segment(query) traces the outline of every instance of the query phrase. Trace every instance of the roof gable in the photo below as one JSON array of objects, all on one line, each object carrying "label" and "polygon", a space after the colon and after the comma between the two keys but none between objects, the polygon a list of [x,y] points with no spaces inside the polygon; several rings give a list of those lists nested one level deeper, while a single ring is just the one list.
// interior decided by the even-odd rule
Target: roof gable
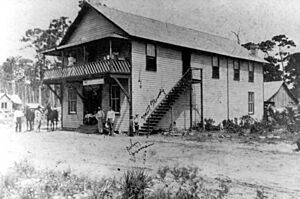
[{"label": "roof gable", "polygon": [[283,81],[274,81],[270,82],[264,82],[264,101],[269,101],[282,89],[284,89],[290,98],[291,97],[293,99],[295,103],[298,103],[298,99],[294,96]]},{"label": "roof gable", "polygon": [[88,42],[96,40],[107,37],[114,34],[125,35],[126,33],[94,9],[92,9],[88,6],[84,6],[81,10],[76,18],[70,27],[60,44],[60,46],[62,45],[82,43]]},{"label": "roof gable", "polygon": [[18,95],[9,95],[6,93],[1,93],[0,96],[1,96],[0,99],[4,98],[5,97],[13,103],[18,104],[22,104],[22,101]]}]

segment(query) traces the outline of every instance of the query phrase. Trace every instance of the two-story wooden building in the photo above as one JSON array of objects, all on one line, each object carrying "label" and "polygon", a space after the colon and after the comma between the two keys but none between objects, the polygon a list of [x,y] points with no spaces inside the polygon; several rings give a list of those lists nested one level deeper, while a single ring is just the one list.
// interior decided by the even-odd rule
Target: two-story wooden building
[{"label": "two-story wooden building", "polygon": [[99,105],[106,111],[110,105],[117,114],[115,130],[122,131],[128,131],[130,115],[138,114],[142,119],[142,130],[169,127],[170,123],[175,121],[178,128],[188,128],[192,125],[200,122],[205,118],[213,118],[216,122],[220,122],[224,119],[239,117],[249,114],[258,119],[263,117],[263,66],[264,60],[256,56],[231,40],[218,36],[183,27],[136,15],[99,5],[84,2],[82,7],[77,17],[70,27],[59,46],[44,52],[45,55],[60,56],[63,61],[62,68],[45,71],[44,83],[49,85],[58,84],[62,86],[62,92],[58,95],[62,102],[62,123],[64,128],[78,128],[83,122],[84,114],[94,112]]}]

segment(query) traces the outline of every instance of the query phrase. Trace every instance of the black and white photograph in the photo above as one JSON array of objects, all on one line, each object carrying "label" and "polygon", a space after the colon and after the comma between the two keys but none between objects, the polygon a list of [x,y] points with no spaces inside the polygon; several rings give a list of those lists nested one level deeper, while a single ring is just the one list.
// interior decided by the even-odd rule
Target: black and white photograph
[{"label": "black and white photograph", "polygon": [[300,0],[292,0],[93,0],[9,0],[1,2],[0,13],[0,121],[0,199],[300,199]]}]

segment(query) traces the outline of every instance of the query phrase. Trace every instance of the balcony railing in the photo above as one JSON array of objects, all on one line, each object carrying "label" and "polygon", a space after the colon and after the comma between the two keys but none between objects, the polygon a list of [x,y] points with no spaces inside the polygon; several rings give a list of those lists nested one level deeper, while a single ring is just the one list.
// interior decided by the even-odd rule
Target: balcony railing
[{"label": "balcony railing", "polygon": [[103,60],[101,61],[93,62],[80,65],[75,65],[75,66],[56,69],[52,69],[45,71],[44,76],[44,81],[55,80],[66,78],[83,77],[91,75],[110,73],[130,74],[130,67],[131,67],[130,63],[126,60]]}]

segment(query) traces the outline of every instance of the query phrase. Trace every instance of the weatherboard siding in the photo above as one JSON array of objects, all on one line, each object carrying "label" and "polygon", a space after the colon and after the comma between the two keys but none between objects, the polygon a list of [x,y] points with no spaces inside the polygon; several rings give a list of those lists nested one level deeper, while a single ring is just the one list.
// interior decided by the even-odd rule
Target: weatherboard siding
[{"label": "weatherboard siding", "polygon": [[[132,96],[133,114],[138,114],[141,116],[145,114],[148,105],[150,105],[150,101],[157,98],[159,93],[160,89],[164,89],[167,94],[173,86],[177,83],[182,75],[182,69],[181,52],[173,49],[158,45],[157,48],[157,72],[150,71],[146,71],[146,58],[145,49],[146,45],[144,42],[134,41],[132,43]],[[157,101],[154,106],[164,97],[163,93]]]},{"label": "weatherboard siding", "polygon": [[278,92],[268,101],[273,102],[274,102],[275,107],[277,108],[281,108],[294,105],[295,104],[294,100],[290,97],[284,87],[285,86],[281,86]]},{"label": "weatherboard siding", "polygon": [[[193,67],[202,69],[203,77],[202,84],[203,90],[203,118],[209,118],[214,119],[216,123],[218,123],[227,118],[227,102],[228,104],[227,97],[227,61],[225,57],[220,56],[219,79],[212,79],[212,66],[211,55],[204,53],[197,52],[192,54],[191,65]],[[199,85],[194,85],[194,96],[197,96],[193,103],[196,103],[195,107],[200,111],[201,103],[201,97],[200,90]],[[195,118],[197,122],[200,119]]]},{"label": "weatherboard siding", "polygon": [[74,31],[69,39],[66,43],[66,44],[79,42],[90,41],[101,38],[102,37],[108,36],[109,34],[116,33],[123,34],[123,31],[121,30],[113,24],[102,15],[98,13],[94,10],[88,10],[87,12],[79,23],[77,28]]},{"label": "weatherboard siding", "polygon": [[[74,129],[78,128],[79,126],[83,124],[83,103],[80,97],[77,94],[77,113],[75,114],[69,114],[68,111],[68,87],[64,87],[63,106],[62,105],[63,111],[63,128],[67,128]],[[77,84],[76,85],[77,90],[82,93],[82,86]]]},{"label": "weatherboard siding", "polygon": [[248,92],[254,92],[254,113],[251,117],[258,119],[262,119],[263,115],[263,69],[261,64],[255,63],[254,76],[254,82],[248,82],[248,61],[241,61],[240,68],[240,81],[233,81],[234,72],[232,67],[228,67],[229,73],[229,116],[231,119],[240,117],[244,115],[248,115]]}]

